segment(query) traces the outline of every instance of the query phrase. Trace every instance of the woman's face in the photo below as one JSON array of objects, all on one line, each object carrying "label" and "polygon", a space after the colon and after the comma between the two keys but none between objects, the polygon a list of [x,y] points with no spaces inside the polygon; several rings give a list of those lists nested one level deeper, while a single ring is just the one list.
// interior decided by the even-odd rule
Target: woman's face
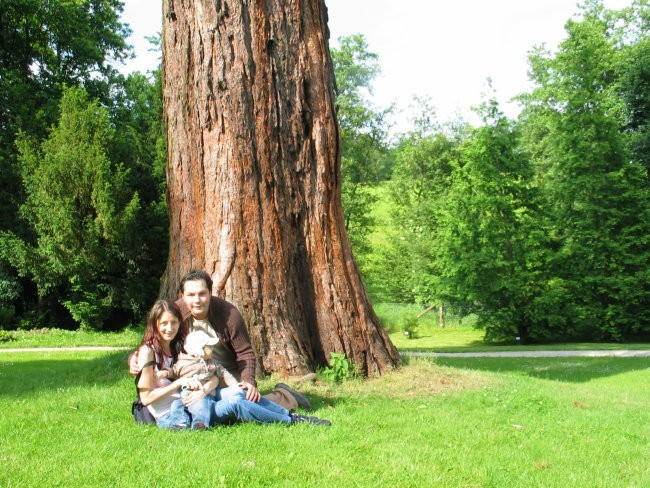
[{"label": "woman's face", "polygon": [[170,343],[174,339],[177,334],[179,329],[180,323],[177,317],[170,312],[166,311],[163,312],[158,321],[157,328],[160,335],[162,339],[166,342]]}]

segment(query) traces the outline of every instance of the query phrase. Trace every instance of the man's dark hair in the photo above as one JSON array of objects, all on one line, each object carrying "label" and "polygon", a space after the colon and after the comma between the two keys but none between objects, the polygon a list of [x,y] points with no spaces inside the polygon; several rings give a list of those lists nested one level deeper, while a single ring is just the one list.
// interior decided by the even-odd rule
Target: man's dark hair
[{"label": "man's dark hair", "polygon": [[209,274],[202,270],[192,270],[184,275],[181,279],[179,286],[179,293],[183,294],[184,290],[184,286],[187,281],[198,281],[203,280],[206,284],[208,289],[211,294],[213,284],[212,280]]}]

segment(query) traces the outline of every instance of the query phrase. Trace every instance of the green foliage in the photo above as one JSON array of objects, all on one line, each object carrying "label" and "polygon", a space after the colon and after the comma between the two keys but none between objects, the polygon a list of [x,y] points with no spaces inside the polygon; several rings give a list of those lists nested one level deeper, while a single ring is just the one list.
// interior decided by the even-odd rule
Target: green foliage
[{"label": "green foliage", "polygon": [[122,309],[134,315],[149,291],[132,281],[142,263],[137,261],[146,242],[141,233],[142,215],[141,199],[129,183],[130,171],[121,164],[113,164],[108,157],[108,147],[115,134],[106,110],[95,101],[90,101],[84,89],[70,88],[63,94],[60,123],[52,129],[47,140],[41,144],[26,135],[18,140],[26,200],[20,211],[34,235],[34,240],[22,239],[14,233],[4,233],[3,252],[22,275],[35,281],[40,297],[55,295],[82,327],[104,329],[113,311]]},{"label": "green foliage", "polygon": [[370,91],[372,82],[379,72],[379,68],[376,54],[369,52],[367,43],[361,34],[339,38],[339,47],[331,49],[337,88],[337,114],[341,132],[342,151],[341,162],[342,188],[342,202],[344,210],[346,230],[356,257],[362,268],[367,267],[366,257],[370,251],[368,236],[375,223],[369,210],[377,201],[370,187],[388,176],[386,134],[386,115],[390,110],[379,111],[371,105],[366,96]]},{"label": "green foliage", "polygon": [[404,336],[410,340],[419,338],[419,332],[418,334],[419,326],[417,317],[410,316],[403,319],[401,328]]},{"label": "green foliage", "polygon": [[[0,343],[4,343],[9,342],[16,341],[16,339],[13,333],[4,330],[0,330]],[[0,319],[1,321],[2,317],[0,314]]]},{"label": "green foliage", "polygon": [[439,245],[436,252],[437,279],[432,282],[440,295],[449,302],[460,302],[466,309],[479,313],[482,323],[486,326],[488,338],[520,336],[530,338],[536,319],[544,319],[530,312],[544,279],[537,257],[544,245],[544,237],[538,225],[539,217],[536,207],[536,196],[531,187],[533,176],[528,156],[519,149],[519,134],[516,127],[501,114],[494,102],[488,102],[481,108],[485,125],[475,131],[470,139],[462,145],[460,164],[455,168],[450,188],[440,215]]},{"label": "green foliage", "polygon": [[648,119],[647,89],[648,3],[641,0],[622,12],[606,11],[600,2],[590,1],[584,7],[581,18],[567,22],[567,37],[555,55],[538,48],[531,55],[531,76],[537,87],[531,93],[520,96],[525,109],[517,122],[506,119],[492,100],[478,108],[484,122],[479,128],[456,127],[454,131],[436,124],[433,109],[424,101],[413,131],[402,136],[393,150],[395,165],[391,182],[392,225],[384,229],[386,245],[371,258],[383,268],[383,273],[366,274],[375,299],[424,303],[442,303],[462,315],[476,313],[489,341],[511,341],[520,336],[523,341],[580,340],[627,340],[648,335],[650,324],[650,201],[646,147]]},{"label": "green foliage", "polygon": [[419,100],[421,113],[412,131],[402,136],[393,151],[395,162],[393,177],[389,185],[394,233],[389,246],[383,249],[381,255],[391,273],[385,279],[384,288],[391,299],[396,301],[426,303],[436,300],[440,295],[431,285],[431,272],[435,262],[434,250],[439,230],[439,215],[444,205],[444,199],[449,189],[453,165],[459,156],[458,149],[462,130],[449,133],[435,122],[435,112],[427,100]]},{"label": "green foliage", "polygon": [[[642,88],[643,83],[630,83],[631,69],[621,78],[619,59],[629,59],[630,47],[621,51],[615,26],[624,20],[617,15],[604,12],[599,2],[589,2],[582,20],[567,22],[567,36],[555,57],[538,51],[531,59],[532,71],[539,88],[526,97],[525,126],[529,133],[528,144],[536,159],[539,184],[545,199],[545,226],[553,252],[545,263],[553,278],[547,281],[545,294],[540,301],[541,309],[563,310],[556,323],[564,336],[578,338],[582,336],[616,341],[648,331],[650,297],[647,276],[650,260],[649,194],[646,168],[642,159],[632,159],[629,150],[643,133],[642,110],[636,110],[641,118],[633,122],[641,132],[626,134],[622,130],[628,122],[622,107],[630,106],[630,92],[621,99],[619,86]],[[641,37],[647,39],[647,29]]]},{"label": "green foliage", "polygon": [[329,365],[322,370],[322,375],[331,382],[339,383],[350,378],[354,373],[353,365],[346,358],[345,353],[340,353],[330,352],[330,358]]},{"label": "green foliage", "polygon": [[[0,33],[0,176],[3,190],[0,194],[0,288],[17,291],[18,297],[3,292],[0,306],[17,314],[9,326],[34,327],[50,323],[68,326],[71,312],[79,318],[90,316],[75,307],[86,298],[66,296],[74,293],[62,275],[77,269],[71,276],[80,283],[96,280],[91,271],[83,270],[83,263],[103,252],[94,247],[118,241],[114,232],[147,233],[157,225],[165,235],[165,210],[158,192],[155,205],[137,186],[141,180],[149,192],[158,190],[146,176],[151,170],[137,171],[132,161],[117,153],[118,141],[129,133],[128,125],[114,118],[108,123],[104,113],[92,131],[97,139],[108,136],[104,141],[85,141],[72,137],[65,150],[59,144],[65,136],[40,146],[54,125],[61,134],[64,130],[59,120],[64,86],[81,86],[104,106],[113,107],[113,97],[124,82],[111,64],[125,58],[131,51],[125,40],[131,30],[119,20],[124,4],[118,0],[106,0],[87,2],[45,2],[38,0],[7,0],[2,2]],[[102,273],[130,274],[135,280],[122,284],[131,303],[125,304],[125,298],[84,288],[90,299],[110,300],[110,306],[101,305],[91,315],[117,321],[111,327],[119,327],[138,305],[134,301],[145,289],[151,297],[152,279],[142,268],[144,253],[165,257],[158,249],[147,251],[141,246],[124,246],[124,238],[117,248],[106,249],[106,254],[120,254],[113,268],[127,264],[125,270],[103,269]],[[74,176],[79,186],[95,184],[92,195],[68,194],[60,201],[55,198],[66,185],[57,179]],[[135,215],[142,221],[152,221],[151,225],[119,229],[121,223],[133,222]],[[84,222],[78,228],[62,224],[73,215]],[[90,158],[85,171],[80,172],[74,158]],[[80,241],[92,247],[78,254]],[[47,160],[49,169],[40,167],[41,157]],[[94,262],[89,267],[95,271],[104,265]],[[79,141],[84,147],[74,149],[72,141]],[[136,274],[147,277],[138,283]],[[88,119],[83,131],[94,123]],[[113,280],[111,276],[101,276],[100,280]],[[49,205],[38,210],[34,204]],[[74,164],[66,168],[68,157]],[[50,197],[46,195],[51,185],[53,191]],[[135,187],[140,196],[133,199]],[[61,304],[68,303],[68,312]]]}]

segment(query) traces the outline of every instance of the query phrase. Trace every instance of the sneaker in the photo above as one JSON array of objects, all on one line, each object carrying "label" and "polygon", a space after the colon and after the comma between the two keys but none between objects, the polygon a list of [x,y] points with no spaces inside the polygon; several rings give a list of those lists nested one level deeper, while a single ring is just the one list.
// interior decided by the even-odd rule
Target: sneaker
[{"label": "sneaker", "polygon": [[207,429],[207,427],[204,423],[200,422],[196,422],[192,427],[192,429],[197,430],[203,430]]},{"label": "sneaker", "polygon": [[331,426],[331,422],[328,420],[315,417],[311,416],[307,416],[294,413],[290,414],[292,424],[299,423],[308,423],[318,425],[327,426]]},{"label": "sneaker", "polygon": [[303,395],[295,390],[294,390],[287,385],[283,383],[278,383],[275,387],[275,389],[280,389],[285,391],[292,395],[295,399],[297,403],[299,408],[309,411],[313,410],[312,405],[308,398]]}]

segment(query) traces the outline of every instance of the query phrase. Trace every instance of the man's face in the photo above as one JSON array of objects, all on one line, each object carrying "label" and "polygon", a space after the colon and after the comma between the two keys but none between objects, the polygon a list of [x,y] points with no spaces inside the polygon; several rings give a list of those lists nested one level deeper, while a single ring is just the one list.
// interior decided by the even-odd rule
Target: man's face
[{"label": "man's face", "polygon": [[195,280],[193,281],[186,281],[183,288],[183,299],[186,305],[189,309],[193,317],[200,320],[205,320],[207,317],[210,301],[210,292],[204,280]]}]

